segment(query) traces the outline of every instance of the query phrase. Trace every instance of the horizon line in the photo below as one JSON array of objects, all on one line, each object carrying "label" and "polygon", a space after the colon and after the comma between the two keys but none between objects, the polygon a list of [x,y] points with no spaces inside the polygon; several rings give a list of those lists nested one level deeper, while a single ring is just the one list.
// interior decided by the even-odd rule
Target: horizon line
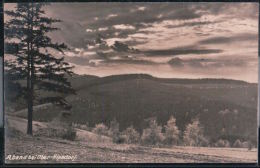
[{"label": "horizon line", "polygon": [[160,77],[156,76],[146,73],[129,73],[117,74],[113,74],[104,76],[89,74],[79,74],[74,72],[72,73],[80,76],[93,76],[97,77],[102,78],[113,76],[117,76],[132,75],[145,75],[150,76],[154,78],[161,79],[179,79],[196,80],[204,80],[206,79],[215,80],[213,79],[218,80],[227,80],[240,81],[245,82],[251,84],[258,84],[258,80],[257,82],[252,82],[244,80],[237,79],[231,78],[220,78],[214,77],[216,78],[211,77],[199,78],[189,78],[173,77],[168,77],[170,78],[164,77]]}]

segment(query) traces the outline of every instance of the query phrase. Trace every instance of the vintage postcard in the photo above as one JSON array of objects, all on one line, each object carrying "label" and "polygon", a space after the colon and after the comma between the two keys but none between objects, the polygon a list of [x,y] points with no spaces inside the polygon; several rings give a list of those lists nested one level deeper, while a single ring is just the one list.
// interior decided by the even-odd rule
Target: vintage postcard
[{"label": "vintage postcard", "polygon": [[5,160],[6,164],[19,163],[257,163],[257,135],[258,67],[258,3],[162,2],[117,2],[57,3],[4,3],[4,23],[5,53],[4,57],[5,99]]}]

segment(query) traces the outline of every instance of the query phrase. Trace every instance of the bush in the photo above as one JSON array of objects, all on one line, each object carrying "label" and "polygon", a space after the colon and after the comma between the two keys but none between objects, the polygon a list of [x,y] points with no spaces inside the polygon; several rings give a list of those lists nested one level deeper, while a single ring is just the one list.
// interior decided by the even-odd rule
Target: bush
[{"label": "bush", "polygon": [[63,139],[65,139],[73,141],[76,139],[76,130],[72,127],[68,127],[65,131],[65,132],[62,136]]},{"label": "bush", "polygon": [[221,139],[219,140],[215,143],[215,147],[230,147],[230,144],[228,140],[225,140]]},{"label": "bush", "polygon": [[113,138],[113,142],[118,144],[127,143],[127,136],[123,135],[124,134],[119,134],[117,137]]},{"label": "bush", "polygon": [[254,148],[254,146],[250,140],[248,143],[248,150],[252,150],[250,149]]},{"label": "bush", "polygon": [[40,128],[40,129],[36,131],[35,136],[44,136],[52,138],[60,138],[69,140],[74,141],[76,138],[76,133],[75,129],[71,128],[73,127],[63,128],[56,128],[48,127],[46,128]]},{"label": "bush", "polygon": [[183,140],[184,138],[184,144],[190,146],[208,146],[209,143],[206,137],[204,137],[203,128],[201,127],[198,119],[194,119],[193,122],[187,125],[185,130],[184,133]]},{"label": "bush", "polygon": [[109,134],[109,130],[107,126],[105,124],[101,123],[100,124],[96,124],[94,129],[91,131],[99,135],[108,135]]},{"label": "bush", "polygon": [[233,147],[238,148],[248,148],[248,150],[250,150],[255,146],[251,143],[250,139],[249,141],[245,141],[243,142],[238,139],[233,143]]},{"label": "bush", "polygon": [[63,122],[59,121],[61,120],[55,119],[50,123],[48,124],[46,128],[41,128],[35,132],[35,136],[44,136],[54,138],[60,138],[70,140],[72,141],[76,139],[76,131],[73,127],[73,126],[68,123]]},{"label": "bush", "polygon": [[91,130],[88,123],[82,124],[76,123],[72,123],[72,125],[74,128],[83,129],[81,130],[91,131]]},{"label": "bush", "polygon": [[133,126],[128,127],[125,131],[123,131],[122,135],[125,139],[125,142],[131,144],[138,143],[140,140],[140,134],[135,130]]},{"label": "bush", "polygon": [[13,127],[11,127],[11,125],[6,117],[5,122],[5,136],[8,137],[19,137],[23,135],[23,133],[22,132],[18,130]]},{"label": "bush", "polygon": [[242,146],[242,142],[238,139],[233,143],[233,147],[237,148],[241,148]]},{"label": "bush", "polygon": [[165,127],[165,140],[164,142],[168,145],[177,145],[177,144],[179,140],[179,132],[180,132],[177,126],[176,125],[176,119],[172,116],[171,116],[167,123],[167,125]]},{"label": "bush", "polygon": [[165,137],[164,136],[162,133],[162,127],[158,125],[156,120],[154,119],[150,119],[149,122],[149,127],[143,130],[142,136],[141,139],[143,144],[146,145],[160,145],[163,141]]},{"label": "bush", "polygon": [[251,142],[249,141],[244,141],[241,146],[243,148],[249,148],[247,149],[251,150],[253,146]]},{"label": "bush", "polygon": [[120,135],[119,127],[119,123],[115,120],[117,119],[113,119],[110,123],[109,134],[111,138],[112,136],[112,141],[115,143],[123,143],[124,139],[123,141],[124,138]]},{"label": "bush", "polygon": [[206,137],[202,136],[200,136],[199,143],[198,147],[199,146],[204,147],[209,147],[210,146],[210,142],[209,141]]}]

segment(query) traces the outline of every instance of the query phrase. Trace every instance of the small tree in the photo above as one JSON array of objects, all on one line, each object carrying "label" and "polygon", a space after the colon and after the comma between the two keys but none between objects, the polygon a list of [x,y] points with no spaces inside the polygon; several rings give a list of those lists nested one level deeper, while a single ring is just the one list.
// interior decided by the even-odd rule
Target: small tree
[{"label": "small tree", "polygon": [[219,139],[215,144],[216,147],[230,147],[230,144],[228,140]]},{"label": "small tree", "polygon": [[165,143],[169,145],[176,145],[178,143],[179,137],[179,132],[180,132],[177,126],[176,125],[176,119],[172,116],[171,116],[167,123],[167,125],[165,127]]},{"label": "small tree", "polygon": [[253,143],[252,145],[251,141],[244,141],[241,145],[242,148],[248,148],[248,150],[251,150],[253,147]]},{"label": "small tree", "polygon": [[242,142],[238,139],[234,142],[233,147],[237,148],[241,148],[242,146]]},{"label": "small tree", "polygon": [[126,139],[126,143],[131,143],[129,144],[134,143],[138,143],[140,139],[140,134],[135,130],[133,126],[128,127],[125,131],[124,130],[122,134]]},{"label": "small tree", "polygon": [[99,135],[108,135],[109,131],[107,126],[105,124],[101,123],[100,124],[96,124],[94,130],[93,128],[93,132]]},{"label": "small tree", "polygon": [[109,135],[111,136],[114,143],[121,143],[121,138],[119,128],[119,124],[115,118],[110,122]]},{"label": "small tree", "polygon": [[164,135],[162,133],[162,127],[158,125],[156,119],[150,119],[149,122],[149,127],[143,130],[142,136],[141,138],[143,143],[149,145],[157,145],[161,143],[164,139]]},{"label": "small tree", "polygon": [[193,122],[187,125],[185,130],[184,133],[183,140],[184,138],[184,143],[189,146],[207,146],[208,144],[208,140],[204,137],[203,132],[203,128],[201,127],[198,119],[194,119]]}]

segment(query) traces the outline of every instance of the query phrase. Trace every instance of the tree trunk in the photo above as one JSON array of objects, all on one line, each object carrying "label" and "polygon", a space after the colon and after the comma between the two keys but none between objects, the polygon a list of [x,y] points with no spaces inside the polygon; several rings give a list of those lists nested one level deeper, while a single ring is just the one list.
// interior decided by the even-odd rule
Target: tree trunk
[{"label": "tree trunk", "polygon": [[27,134],[32,135],[32,119],[33,107],[31,106],[33,106],[31,94],[31,88],[29,88],[28,95],[30,95],[30,97],[28,99],[28,123],[27,130]]},{"label": "tree trunk", "polygon": [[[27,130],[27,134],[32,135],[32,101],[31,86],[31,75],[30,60],[30,53],[28,52],[28,58],[27,62],[28,66],[27,65],[28,70],[27,81],[27,99],[28,111],[28,115],[27,120],[28,118]],[[30,47],[29,46],[29,42],[27,45],[28,50],[29,52]]]},{"label": "tree trunk", "polygon": [[[32,34],[30,34],[32,33],[28,34],[27,49],[28,53],[27,58],[27,66],[28,70],[27,79],[27,99],[28,111],[28,115],[27,119],[28,119],[27,129],[27,133],[28,135],[32,135],[33,129],[32,122],[33,108],[33,104],[32,81],[32,66],[31,68],[32,62],[32,42],[30,44],[30,41],[32,41]],[[28,32],[31,32],[32,28],[31,29],[32,22],[31,24],[29,20],[28,22]],[[28,6],[28,19],[30,16],[30,6]]]},{"label": "tree trunk", "polygon": [[[33,108],[34,92],[34,78],[35,80],[34,75],[35,77],[34,72],[34,55],[32,52],[30,61],[31,68],[31,72],[30,87],[30,93],[29,108],[30,114],[29,112],[30,116],[29,114],[28,119],[30,122],[30,131],[31,131],[30,135],[32,135],[32,126],[33,118],[32,120],[33,114]],[[29,50],[33,51],[33,44],[31,44],[31,49]]]}]

